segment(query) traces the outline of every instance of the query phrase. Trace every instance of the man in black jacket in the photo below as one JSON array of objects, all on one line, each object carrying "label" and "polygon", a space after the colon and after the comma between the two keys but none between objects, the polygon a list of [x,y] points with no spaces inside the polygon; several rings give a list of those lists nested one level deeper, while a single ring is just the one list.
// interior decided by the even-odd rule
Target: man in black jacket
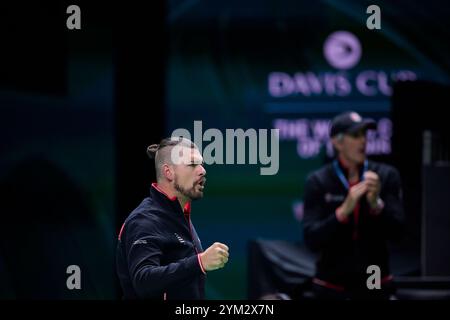
[{"label": "man in black jacket", "polygon": [[[398,171],[394,168],[384,164],[368,161],[366,157],[366,130],[375,128],[375,121],[364,120],[355,112],[346,112],[334,118],[331,125],[330,135],[337,156],[335,160],[312,174],[307,178],[304,197],[304,235],[306,244],[312,249],[321,253],[316,264],[316,275],[313,281],[313,289],[318,298],[337,299],[355,299],[388,298],[391,293],[392,285],[388,261],[387,239],[398,238],[402,231],[404,215],[401,197],[401,184]],[[368,286],[368,279],[372,274],[375,270],[381,271],[379,289]]]},{"label": "man in black jacket", "polygon": [[204,299],[204,284],[206,272],[224,267],[228,260],[229,255],[227,246],[217,242],[203,252],[200,240],[190,219],[191,201],[202,197],[206,179],[202,156],[194,143],[184,138],[168,138],[162,140],[160,144],[148,146],[147,154],[155,160],[157,183],[153,183],[148,197],[127,217],[119,233],[117,251],[117,271],[125,299]]}]

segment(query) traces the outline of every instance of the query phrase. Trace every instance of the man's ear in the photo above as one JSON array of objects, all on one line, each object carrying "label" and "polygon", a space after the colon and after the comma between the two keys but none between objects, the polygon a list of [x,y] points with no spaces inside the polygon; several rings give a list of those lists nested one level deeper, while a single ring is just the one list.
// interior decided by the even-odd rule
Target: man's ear
[{"label": "man's ear", "polygon": [[175,180],[174,179],[174,171],[172,167],[167,164],[164,164],[162,168],[163,174],[165,178],[169,181]]},{"label": "man's ear", "polygon": [[342,141],[343,140],[339,138],[335,136],[336,137],[331,138],[331,141],[334,148],[339,152],[341,151],[342,145],[341,147]]}]

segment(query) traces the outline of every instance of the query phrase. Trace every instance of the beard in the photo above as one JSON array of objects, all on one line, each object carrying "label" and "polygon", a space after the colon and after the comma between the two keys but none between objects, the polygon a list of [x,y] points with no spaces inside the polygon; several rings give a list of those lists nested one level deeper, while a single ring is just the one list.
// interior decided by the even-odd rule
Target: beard
[{"label": "beard", "polygon": [[183,188],[178,182],[178,180],[175,176],[174,183],[174,188],[182,195],[187,198],[191,200],[195,200],[199,199],[203,197],[203,192],[195,192],[196,184],[194,183],[191,188],[187,189],[188,188]]}]

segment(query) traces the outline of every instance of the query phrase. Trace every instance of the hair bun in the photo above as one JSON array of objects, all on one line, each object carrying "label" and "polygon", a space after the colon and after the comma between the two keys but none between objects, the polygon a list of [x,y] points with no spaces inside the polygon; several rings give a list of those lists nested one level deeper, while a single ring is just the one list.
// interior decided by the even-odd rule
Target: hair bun
[{"label": "hair bun", "polygon": [[159,148],[159,144],[153,144],[147,147],[147,151],[146,151],[148,156],[149,156],[150,159],[155,159],[156,155],[156,151],[157,152]]}]

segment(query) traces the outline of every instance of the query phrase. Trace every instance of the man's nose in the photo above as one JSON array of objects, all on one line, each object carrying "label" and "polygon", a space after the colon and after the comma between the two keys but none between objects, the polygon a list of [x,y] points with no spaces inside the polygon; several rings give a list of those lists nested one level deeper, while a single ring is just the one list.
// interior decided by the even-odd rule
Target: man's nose
[{"label": "man's nose", "polygon": [[202,166],[204,165],[200,165],[197,167],[201,168],[198,170],[200,170],[199,174],[201,175],[199,176],[204,176],[206,175],[206,171],[204,167]]}]

